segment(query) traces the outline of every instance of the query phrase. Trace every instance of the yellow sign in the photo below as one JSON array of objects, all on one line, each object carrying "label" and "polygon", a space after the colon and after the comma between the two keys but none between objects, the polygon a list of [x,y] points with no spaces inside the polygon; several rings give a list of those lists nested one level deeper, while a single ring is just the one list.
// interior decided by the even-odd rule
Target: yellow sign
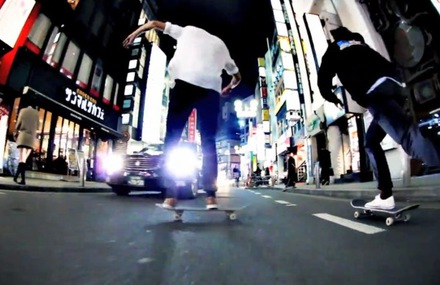
[{"label": "yellow sign", "polygon": [[263,109],[262,112],[263,121],[269,121],[270,119],[269,109]]}]

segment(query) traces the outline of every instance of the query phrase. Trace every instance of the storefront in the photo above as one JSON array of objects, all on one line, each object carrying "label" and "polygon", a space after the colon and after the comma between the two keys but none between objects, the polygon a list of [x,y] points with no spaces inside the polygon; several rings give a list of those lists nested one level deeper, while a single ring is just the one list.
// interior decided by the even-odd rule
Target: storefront
[{"label": "storefront", "polygon": [[[15,122],[20,108],[30,101],[35,102],[40,114],[39,127],[33,153],[28,160],[28,168],[35,171],[63,174],[67,174],[72,167],[70,174],[77,174],[74,158],[79,156],[84,157],[88,167],[96,178],[101,179],[105,175],[103,165],[115,139],[123,137],[121,133],[116,131],[118,124],[119,114],[109,106],[78,88],[74,82],[38,59],[34,59],[34,55],[23,50],[19,50],[12,67],[8,82],[9,87],[14,90],[18,96],[14,100],[9,121],[8,133],[11,134],[15,129]],[[4,156],[12,155],[13,151],[9,150]]]}]

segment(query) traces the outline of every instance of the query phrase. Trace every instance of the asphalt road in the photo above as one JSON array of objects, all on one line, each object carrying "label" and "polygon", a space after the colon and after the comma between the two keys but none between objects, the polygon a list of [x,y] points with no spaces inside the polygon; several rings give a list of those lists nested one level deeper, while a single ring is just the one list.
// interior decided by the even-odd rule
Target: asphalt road
[{"label": "asphalt road", "polygon": [[[249,284],[369,284],[440,284],[440,210],[437,204],[428,205],[412,212],[412,221],[387,227],[383,218],[354,220],[349,201],[284,193],[274,190],[249,191],[241,189],[222,193],[221,203],[231,205],[248,204],[246,208],[238,212],[238,219],[230,222],[223,212],[184,212],[183,222],[173,222],[173,213],[154,206],[161,200],[151,195],[139,195],[128,197],[118,197],[111,194],[87,194],[37,193],[0,190],[0,285],[45,284],[108,285],[140,284],[144,285]],[[185,201],[186,204],[203,203],[199,201]]]}]

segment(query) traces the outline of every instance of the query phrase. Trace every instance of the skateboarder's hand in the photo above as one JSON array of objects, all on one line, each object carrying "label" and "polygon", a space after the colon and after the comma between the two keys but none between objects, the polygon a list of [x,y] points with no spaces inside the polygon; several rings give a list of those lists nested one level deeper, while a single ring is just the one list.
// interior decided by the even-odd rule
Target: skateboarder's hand
[{"label": "skateboarder's hand", "polygon": [[233,87],[232,88],[232,84],[228,84],[227,86],[222,89],[221,94],[222,97],[228,97]]},{"label": "skateboarder's hand", "polygon": [[135,33],[131,33],[123,42],[122,44],[124,48],[128,48],[133,42],[134,40],[137,36],[137,34]]}]

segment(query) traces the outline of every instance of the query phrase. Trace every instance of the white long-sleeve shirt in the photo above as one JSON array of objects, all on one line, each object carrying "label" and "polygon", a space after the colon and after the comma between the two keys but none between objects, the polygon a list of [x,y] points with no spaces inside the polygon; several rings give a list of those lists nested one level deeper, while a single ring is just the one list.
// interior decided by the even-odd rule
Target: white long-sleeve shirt
[{"label": "white long-sleeve shirt", "polygon": [[182,27],[166,21],[164,33],[172,37],[177,40],[177,44],[175,54],[169,63],[168,70],[172,80],[178,79],[203,88],[215,90],[220,93],[222,88],[222,80],[221,75],[224,68],[229,75],[237,74],[239,70],[234,61],[231,57],[228,49],[223,41],[219,38],[202,29],[192,26],[188,26]]}]

